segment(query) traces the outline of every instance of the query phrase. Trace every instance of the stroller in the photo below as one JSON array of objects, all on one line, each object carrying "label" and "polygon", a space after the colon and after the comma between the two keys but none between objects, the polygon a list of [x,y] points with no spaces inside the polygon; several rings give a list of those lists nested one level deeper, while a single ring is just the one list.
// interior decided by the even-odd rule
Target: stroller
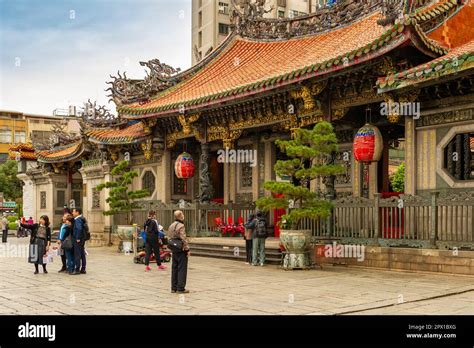
[{"label": "stroller", "polygon": [[[145,258],[146,254],[145,250],[146,238],[146,234],[143,230],[139,238],[138,237],[137,250],[137,254],[134,258],[134,263],[139,264],[145,264]],[[162,231],[159,232],[159,237],[163,242],[160,246],[160,258],[162,262],[171,262],[171,253],[168,249],[166,245],[167,245],[167,239]],[[150,257],[150,262],[157,261],[153,252]]]}]

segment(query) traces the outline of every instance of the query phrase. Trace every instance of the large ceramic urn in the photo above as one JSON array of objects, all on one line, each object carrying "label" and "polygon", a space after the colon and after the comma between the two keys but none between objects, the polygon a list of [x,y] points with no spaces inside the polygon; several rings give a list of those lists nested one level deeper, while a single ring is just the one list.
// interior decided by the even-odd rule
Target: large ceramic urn
[{"label": "large ceramic urn", "polygon": [[310,254],[312,231],[310,230],[280,230],[280,240],[286,251],[283,262],[283,267],[285,270],[294,269],[306,269],[311,268],[311,263]]}]

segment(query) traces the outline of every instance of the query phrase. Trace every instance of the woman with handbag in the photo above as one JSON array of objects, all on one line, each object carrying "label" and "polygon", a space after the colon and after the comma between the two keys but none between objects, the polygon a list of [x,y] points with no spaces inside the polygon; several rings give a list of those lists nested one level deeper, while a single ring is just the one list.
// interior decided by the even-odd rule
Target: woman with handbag
[{"label": "woman with handbag", "polygon": [[61,258],[62,264],[62,266],[58,273],[66,272],[67,271],[66,258],[65,250],[63,249],[61,245],[64,240],[64,236],[66,228],[66,219],[68,214],[66,213],[65,213],[62,218],[63,223],[60,228],[59,235],[57,241],[57,246],[59,254]]},{"label": "woman with handbag", "polygon": [[29,263],[33,263],[35,266],[35,270],[34,274],[39,274],[39,269],[38,265],[43,265],[43,272],[47,275],[46,263],[44,262],[44,258],[47,254],[51,243],[51,233],[50,224],[48,216],[44,215],[40,217],[39,223],[31,224],[21,224],[21,228],[22,227],[31,231],[30,246],[29,250],[30,252],[28,260]]},{"label": "woman with handbag", "polygon": [[72,226],[74,222],[74,217],[70,214],[65,214],[64,221],[64,232],[62,236],[61,243],[61,249],[65,256],[66,260],[66,269],[69,275],[72,275],[74,272],[74,263],[73,240],[73,230]]}]

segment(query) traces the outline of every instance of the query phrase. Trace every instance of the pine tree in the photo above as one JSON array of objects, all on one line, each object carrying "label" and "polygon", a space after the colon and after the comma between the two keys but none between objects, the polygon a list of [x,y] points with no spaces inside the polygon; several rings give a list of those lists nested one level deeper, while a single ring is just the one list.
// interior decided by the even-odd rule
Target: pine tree
[{"label": "pine tree", "polygon": [[138,171],[132,170],[129,169],[129,162],[124,160],[112,169],[111,173],[114,178],[114,180],[97,186],[97,190],[101,191],[105,188],[109,188],[110,192],[109,196],[106,200],[110,207],[110,210],[102,212],[105,215],[113,215],[121,213],[127,213],[127,223],[132,224],[133,217],[132,212],[133,209],[138,207],[135,200],[150,196],[150,193],[146,190],[129,190],[130,186],[132,183],[134,178],[138,176]]},{"label": "pine tree", "polygon": [[[341,165],[331,164],[331,157],[337,149],[337,139],[332,126],[329,122],[318,122],[312,130],[304,129],[298,129],[294,140],[276,140],[276,144],[290,159],[277,161],[274,167],[277,176],[292,176],[292,182],[283,182],[269,181],[264,184],[265,189],[278,194],[283,194],[284,198],[270,197],[259,198],[256,203],[258,208],[264,211],[280,208],[288,209],[290,200],[294,202],[294,208],[290,208],[288,213],[282,216],[282,221],[285,221],[285,225],[293,229],[297,229],[302,218],[327,218],[331,213],[332,205],[329,201],[322,199],[308,188],[310,182],[315,179],[328,177],[332,175],[343,173],[345,168]],[[299,185],[295,183],[295,179],[299,181]]]}]

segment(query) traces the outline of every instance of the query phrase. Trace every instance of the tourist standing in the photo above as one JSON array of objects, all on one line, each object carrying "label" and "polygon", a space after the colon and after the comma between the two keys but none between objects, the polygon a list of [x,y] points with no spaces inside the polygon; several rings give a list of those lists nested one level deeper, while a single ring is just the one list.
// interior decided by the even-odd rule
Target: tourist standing
[{"label": "tourist standing", "polygon": [[2,231],[2,243],[7,243],[8,229],[8,223],[9,223],[5,213],[4,213],[1,221]]},{"label": "tourist standing", "polygon": [[63,237],[61,241],[61,249],[63,250],[66,257],[66,261],[67,271],[69,275],[73,275],[75,267],[75,262],[73,250],[74,245],[73,232],[74,217],[70,214],[66,214],[64,221],[65,221],[65,225]]},{"label": "tourist standing", "polygon": [[145,250],[146,254],[145,259],[146,271],[150,271],[151,269],[149,265],[152,252],[153,252],[156,260],[157,265],[159,270],[163,270],[167,267],[161,264],[160,254],[160,250],[161,240],[159,237],[159,225],[156,219],[156,212],[152,210],[148,213],[148,217],[144,225],[144,229],[146,234]]},{"label": "tourist standing", "polygon": [[256,221],[255,214],[250,214],[250,215],[247,221],[244,226],[246,230],[245,231],[244,237],[246,245],[246,264],[250,264],[252,263],[253,251],[253,232],[255,228],[256,224]]},{"label": "tourist standing", "polygon": [[33,218],[30,216],[27,222],[27,224],[28,224],[32,225],[34,222]]},{"label": "tourist standing", "polygon": [[258,265],[263,266],[265,261],[265,240],[267,236],[266,227],[266,221],[263,216],[262,212],[258,211],[256,216],[255,223],[255,227],[253,231],[253,246],[252,265],[256,267]]},{"label": "tourist standing", "polygon": [[67,227],[66,223],[66,219],[69,214],[64,213],[62,220],[63,222],[60,228],[58,239],[57,241],[58,251],[60,253],[62,264],[62,268],[57,272],[59,273],[66,272],[67,270],[66,256],[65,251],[61,246],[62,242],[64,241],[66,229]]},{"label": "tourist standing", "polygon": [[[168,245],[172,252],[172,266],[171,289],[171,293],[190,293],[185,287],[186,285],[187,271],[188,259],[190,255],[189,247],[186,236],[184,221],[184,215],[182,211],[178,210],[174,212],[175,221],[170,226],[168,230]],[[173,245],[178,245],[179,249],[171,249]]]},{"label": "tourist standing", "polygon": [[44,274],[47,274],[46,263],[44,263],[44,258],[47,254],[51,243],[51,233],[50,224],[48,216],[44,215],[40,217],[39,223],[33,224],[21,224],[22,227],[31,231],[30,245],[28,262],[35,264],[35,270],[34,275],[39,273],[39,269],[38,265],[42,265]]},{"label": "tourist standing", "polygon": [[86,235],[85,231],[87,222],[82,215],[82,209],[78,207],[79,208],[74,208],[72,214],[74,218],[73,231],[73,240],[74,248],[75,268],[74,275],[82,274],[86,274],[86,260],[85,249]]}]

